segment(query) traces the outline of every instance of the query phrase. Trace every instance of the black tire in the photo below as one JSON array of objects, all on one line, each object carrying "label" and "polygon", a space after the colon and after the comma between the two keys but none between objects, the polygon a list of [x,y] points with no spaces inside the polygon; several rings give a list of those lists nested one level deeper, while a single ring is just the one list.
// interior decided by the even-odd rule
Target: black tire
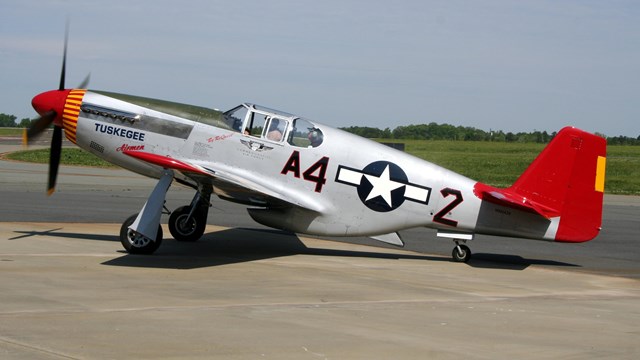
[{"label": "black tire", "polygon": [[138,215],[139,214],[134,214],[125,220],[121,227],[120,234],[120,241],[127,252],[131,254],[145,254],[145,255],[154,253],[159,247],[163,238],[163,231],[160,224],[157,232],[156,241],[151,241],[130,230],[129,227],[134,222]]},{"label": "black tire", "polygon": [[203,213],[196,210],[187,223],[187,217],[189,216],[190,208],[189,206],[182,206],[173,211],[170,216],[168,224],[170,232],[175,240],[185,242],[194,242],[200,239],[204,233],[206,225],[206,217],[201,214]]},{"label": "black tire", "polygon": [[459,245],[454,248],[452,252],[452,257],[454,262],[460,262],[467,263],[471,257],[471,252],[470,248],[465,245]]}]

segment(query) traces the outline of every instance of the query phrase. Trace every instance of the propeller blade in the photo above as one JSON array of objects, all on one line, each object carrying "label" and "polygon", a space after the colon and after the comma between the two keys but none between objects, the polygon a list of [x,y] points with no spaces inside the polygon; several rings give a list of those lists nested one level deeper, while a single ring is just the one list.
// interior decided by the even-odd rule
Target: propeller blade
[{"label": "propeller blade", "polygon": [[61,156],[62,144],[62,128],[54,125],[54,130],[51,145],[50,155],[49,172],[47,194],[50,195],[55,191],[55,187],[59,165]]},{"label": "propeller blade", "polygon": [[63,59],[61,73],[60,79],[59,90],[65,90],[66,64],[67,50],[69,31],[69,22],[67,21],[65,29],[65,38],[64,42]]},{"label": "propeller blade", "polygon": [[[54,122],[58,115],[58,111],[52,110],[44,111],[49,107],[64,100],[66,96],[65,90],[66,64],[68,43],[69,31],[69,21],[67,20],[65,31],[64,47],[63,52],[62,67],[60,75],[60,81],[58,90],[60,93],[53,91],[46,92],[38,95],[31,101],[36,111],[42,115],[23,133],[23,144],[27,145],[30,138],[34,137],[41,133]],[[54,124],[51,144],[47,190],[47,194],[51,195],[55,190],[56,181],[61,158],[62,144],[62,137],[63,127]],[[86,87],[89,80],[89,76],[87,76],[80,86],[82,88]],[[59,108],[54,105],[53,108]]]},{"label": "propeller blade", "polygon": [[89,84],[91,74],[89,73],[85,78],[80,84],[77,88],[80,89],[86,89],[88,84]]},{"label": "propeller blade", "polygon": [[55,111],[50,110],[38,118],[29,128],[23,135],[23,141],[24,145],[28,145],[28,140],[35,137],[44,131],[53,121],[57,115]]}]

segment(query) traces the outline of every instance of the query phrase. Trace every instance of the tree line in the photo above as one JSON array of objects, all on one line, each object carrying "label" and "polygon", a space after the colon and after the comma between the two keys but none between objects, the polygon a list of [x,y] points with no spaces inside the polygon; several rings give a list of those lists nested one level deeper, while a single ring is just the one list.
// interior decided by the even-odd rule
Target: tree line
[{"label": "tree line", "polygon": [[[472,127],[456,126],[448,124],[440,124],[432,122],[428,124],[420,124],[403,126],[399,126],[392,130],[389,127],[382,130],[378,128],[357,126],[343,127],[341,129],[360,136],[368,138],[394,139],[403,140],[409,139],[418,140],[443,140],[466,141],[522,142],[547,143],[558,133],[556,132],[549,133],[545,131],[521,132],[514,133],[512,132],[505,132],[501,130],[491,130],[487,131]],[[599,133],[595,134],[607,139],[608,144],[615,145],[640,145],[640,135],[636,138],[625,136],[608,137]]]},{"label": "tree line", "polygon": [[[456,126],[432,122],[428,124],[422,124],[399,126],[392,130],[388,127],[383,130],[378,128],[361,126],[342,127],[341,129],[360,136],[368,138],[394,139],[403,140],[409,139],[424,140],[482,141],[509,142],[524,142],[547,143],[555,136],[557,132],[548,133],[544,131],[522,132],[515,133],[496,130],[487,131],[472,127]],[[0,127],[29,127],[34,120],[26,117],[18,122],[16,116],[2,113],[0,117]],[[608,144],[615,145],[640,145],[640,137],[619,136],[609,137],[595,133],[607,139]]]},{"label": "tree line", "polygon": [[5,113],[0,113],[0,127],[17,127],[21,128],[28,127],[37,119],[24,118],[19,122],[16,121],[17,117],[13,115],[3,114]]}]

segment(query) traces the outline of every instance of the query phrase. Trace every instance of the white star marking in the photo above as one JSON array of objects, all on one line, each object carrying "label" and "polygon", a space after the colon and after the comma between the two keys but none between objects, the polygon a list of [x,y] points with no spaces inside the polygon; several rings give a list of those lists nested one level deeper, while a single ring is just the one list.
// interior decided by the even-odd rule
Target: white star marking
[{"label": "white star marking", "polygon": [[405,184],[397,182],[390,180],[389,167],[389,164],[382,173],[379,177],[371,175],[364,175],[367,179],[373,186],[365,201],[372,199],[380,195],[387,204],[390,208],[392,205],[391,192],[396,189],[406,185]]}]

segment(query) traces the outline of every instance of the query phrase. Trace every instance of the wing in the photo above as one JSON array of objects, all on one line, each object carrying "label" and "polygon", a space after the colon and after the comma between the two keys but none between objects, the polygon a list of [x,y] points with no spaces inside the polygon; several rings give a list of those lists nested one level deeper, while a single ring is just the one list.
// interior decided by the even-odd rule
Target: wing
[{"label": "wing", "polygon": [[322,210],[319,204],[305,199],[298,199],[278,189],[278,184],[251,179],[248,173],[243,173],[242,169],[235,170],[221,167],[211,163],[199,163],[141,151],[123,151],[124,154],[148,163],[177,171],[199,183],[213,184],[215,194],[224,199],[250,205],[276,207],[286,207],[295,206],[318,212]]}]

